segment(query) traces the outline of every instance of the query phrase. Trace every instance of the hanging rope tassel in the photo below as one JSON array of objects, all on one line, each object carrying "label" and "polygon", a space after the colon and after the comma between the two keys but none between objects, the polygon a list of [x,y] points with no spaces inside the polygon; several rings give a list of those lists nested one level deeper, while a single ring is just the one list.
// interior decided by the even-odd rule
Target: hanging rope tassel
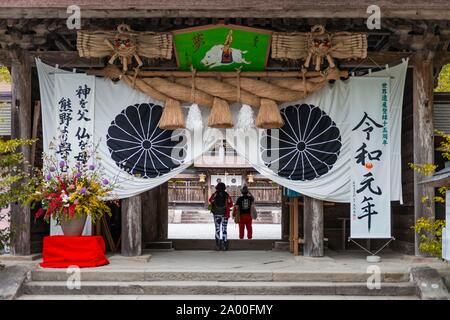
[{"label": "hanging rope tassel", "polygon": [[189,111],[186,120],[186,127],[187,129],[192,131],[199,130],[203,129],[203,121],[201,111],[198,105],[199,104],[194,103],[189,107]]},{"label": "hanging rope tassel", "polygon": [[245,104],[243,104],[239,111],[236,125],[236,129],[239,130],[245,131],[250,129],[255,128],[255,124],[254,115],[253,109],[249,105]]},{"label": "hanging rope tassel", "polygon": [[181,129],[185,128],[185,116],[179,101],[169,98],[167,100],[160,120],[159,127],[164,130],[172,130]]},{"label": "hanging rope tassel", "polygon": [[214,96],[214,100],[212,109],[208,119],[208,126],[212,128],[233,128],[233,118],[230,109],[229,104],[225,100],[215,97]]},{"label": "hanging rope tassel", "polygon": [[276,102],[270,99],[262,98],[261,101],[260,109],[257,116],[256,121],[256,127],[264,129],[271,129],[280,128],[285,124],[281,116],[278,106]]}]

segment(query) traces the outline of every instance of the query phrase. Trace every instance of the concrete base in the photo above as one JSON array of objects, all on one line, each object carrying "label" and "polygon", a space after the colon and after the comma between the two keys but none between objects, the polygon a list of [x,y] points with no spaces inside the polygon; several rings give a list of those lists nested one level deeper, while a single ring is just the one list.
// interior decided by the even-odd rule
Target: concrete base
[{"label": "concrete base", "polygon": [[33,254],[24,256],[12,255],[10,254],[0,255],[0,262],[3,261],[34,261],[38,260],[42,258],[42,254],[40,253],[35,253],[37,254]]},{"label": "concrete base", "polygon": [[368,256],[366,257],[366,261],[370,263],[377,263],[381,262],[381,257],[373,255],[372,256]]},{"label": "concrete base", "polygon": [[108,256],[108,258],[110,261],[110,263],[117,262],[125,261],[126,262],[137,262],[148,263],[150,260],[152,256],[151,254],[143,254],[139,256],[133,256],[127,257],[129,256],[116,255]]}]

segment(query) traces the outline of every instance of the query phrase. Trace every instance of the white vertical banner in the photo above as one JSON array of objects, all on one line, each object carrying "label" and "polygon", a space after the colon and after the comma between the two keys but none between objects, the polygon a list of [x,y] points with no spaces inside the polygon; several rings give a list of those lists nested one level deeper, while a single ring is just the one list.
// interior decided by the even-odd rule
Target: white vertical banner
[{"label": "white vertical banner", "polygon": [[[55,93],[54,98],[57,126],[59,129],[57,133],[61,136],[56,147],[56,155],[58,159],[68,161],[72,166],[77,162],[86,162],[86,155],[85,151],[89,142],[93,143],[95,87],[95,77],[84,74],[78,74],[68,73],[66,74],[55,74]],[[52,219],[51,224],[51,235],[58,235],[63,234],[60,226],[56,225],[56,220]],[[88,216],[82,235],[91,235],[91,221]]]},{"label": "white vertical banner", "polygon": [[390,190],[390,152],[391,138],[389,133],[391,124],[389,111],[390,79],[385,77],[381,78],[354,77],[350,79],[352,86],[350,101],[351,117],[351,201],[351,238],[391,238]]},{"label": "white vertical banner", "polygon": [[86,161],[84,152],[88,143],[93,141],[94,106],[95,77],[82,74],[55,74],[55,102],[59,131],[61,138],[55,151],[60,159],[67,160],[72,163]]}]

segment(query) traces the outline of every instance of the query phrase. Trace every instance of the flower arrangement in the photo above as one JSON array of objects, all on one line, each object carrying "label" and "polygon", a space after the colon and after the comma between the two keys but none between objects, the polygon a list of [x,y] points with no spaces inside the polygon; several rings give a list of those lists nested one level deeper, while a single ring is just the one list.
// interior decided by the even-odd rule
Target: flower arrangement
[{"label": "flower arrangement", "polygon": [[94,224],[97,221],[105,214],[111,216],[111,210],[104,201],[107,198],[111,198],[114,187],[114,183],[109,181],[104,176],[104,169],[98,161],[100,159],[97,152],[97,146],[89,145],[85,152],[85,157],[86,161],[80,162],[76,162],[73,167],[66,161],[62,160],[58,161],[55,156],[47,154],[43,154],[44,166],[43,177],[40,184],[35,192],[29,197],[29,202],[35,204],[40,202],[41,206],[36,213],[36,218],[43,217],[48,223],[53,216],[58,223],[85,216],[90,216]]}]

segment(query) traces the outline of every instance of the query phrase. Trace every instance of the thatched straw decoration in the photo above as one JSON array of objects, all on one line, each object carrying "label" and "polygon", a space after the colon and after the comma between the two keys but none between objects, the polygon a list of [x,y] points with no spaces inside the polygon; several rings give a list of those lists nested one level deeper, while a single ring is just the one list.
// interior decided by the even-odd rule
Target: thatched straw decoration
[{"label": "thatched straw decoration", "polygon": [[[204,78],[196,77],[195,81],[196,85],[196,93],[200,90],[210,95],[232,102],[236,102],[236,86],[228,84],[212,78]],[[241,102],[256,107],[260,105],[260,98],[256,95],[249,92],[241,89]],[[192,79],[188,78],[176,78],[174,82],[186,86],[192,86]],[[237,81],[233,78],[234,82]]]},{"label": "thatched straw decoration", "polygon": [[160,120],[159,127],[164,130],[172,130],[181,129],[185,128],[185,117],[179,101],[171,99],[167,99],[162,115]]},{"label": "thatched straw decoration", "polygon": [[[131,31],[136,40],[137,44],[136,54],[152,59],[158,58],[171,60],[172,56],[173,43],[171,33],[166,33],[144,32]],[[117,31],[77,31],[77,47],[80,57],[104,57],[112,55],[112,50],[105,42],[106,39],[111,43],[113,43],[118,33]]]},{"label": "thatched straw decoration", "polygon": [[163,78],[144,78],[141,80],[160,92],[174,99],[179,101],[184,102],[196,103],[202,106],[212,107],[213,103],[213,96],[209,95],[204,92],[199,90],[195,90],[195,94],[192,100],[192,89],[186,86],[175,83]]},{"label": "thatched straw decoration", "polygon": [[[277,101],[295,101],[303,98],[303,93],[280,87],[278,87],[265,81],[247,78],[240,78],[241,95],[244,92],[251,92],[256,94],[257,96]],[[236,87],[237,85],[237,79],[232,78],[223,79],[223,82],[230,84]],[[244,100],[244,95],[242,95],[242,102],[254,106],[258,106],[254,104],[249,103]]]},{"label": "thatched straw decoration", "polygon": [[102,69],[104,73],[104,77],[111,80],[117,80],[121,78],[122,74],[121,70],[116,66],[114,65],[108,64],[107,66]]},{"label": "thatched straw decoration", "polygon": [[233,128],[233,118],[230,109],[229,104],[225,100],[215,97],[212,109],[208,119],[208,126],[212,128]]},{"label": "thatched straw decoration", "polygon": [[261,101],[261,105],[256,120],[256,127],[264,129],[269,129],[280,128],[285,124],[281,116],[278,106],[275,101],[268,99],[263,98]]}]

